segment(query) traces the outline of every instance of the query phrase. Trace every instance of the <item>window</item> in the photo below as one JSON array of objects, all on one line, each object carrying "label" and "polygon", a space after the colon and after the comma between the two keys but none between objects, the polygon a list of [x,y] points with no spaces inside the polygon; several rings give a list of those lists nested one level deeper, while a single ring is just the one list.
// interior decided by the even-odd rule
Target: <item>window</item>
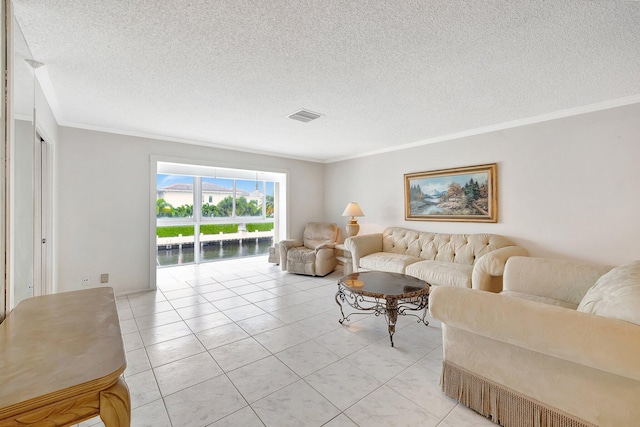
[{"label": "window", "polygon": [[234,207],[234,179],[219,178],[203,177],[201,187],[203,196],[207,195],[208,202],[202,204],[202,218],[232,218]]},{"label": "window", "polygon": [[155,184],[156,200],[156,224],[155,261],[157,267],[217,260],[223,258],[248,256],[266,254],[273,241],[277,241],[285,225],[284,217],[275,215],[275,202],[279,203],[279,212],[285,212],[284,199],[277,198],[275,193],[281,194],[286,185],[286,175],[282,173],[216,168],[202,166],[161,162],[157,163]]},{"label": "window", "polygon": [[193,218],[193,189],[194,177],[188,176],[161,174],[157,174],[157,190],[156,213],[156,218]]}]

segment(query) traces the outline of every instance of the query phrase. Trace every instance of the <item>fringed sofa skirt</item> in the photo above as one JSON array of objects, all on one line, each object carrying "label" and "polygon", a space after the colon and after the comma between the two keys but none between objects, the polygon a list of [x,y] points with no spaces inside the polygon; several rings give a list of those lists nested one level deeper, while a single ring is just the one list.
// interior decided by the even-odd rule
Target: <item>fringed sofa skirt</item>
[{"label": "fringed sofa skirt", "polygon": [[451,362],[444,361],[440,385],[445,394],[493,421],[495,423],[505,427],[597,427],[597,426],[535,400],[476,374]]}]

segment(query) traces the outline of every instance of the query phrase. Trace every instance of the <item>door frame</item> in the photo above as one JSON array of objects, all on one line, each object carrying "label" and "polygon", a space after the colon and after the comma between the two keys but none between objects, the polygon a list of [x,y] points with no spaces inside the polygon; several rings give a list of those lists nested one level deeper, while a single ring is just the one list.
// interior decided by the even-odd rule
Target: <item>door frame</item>
[{"label": "door frame", "polygon": [[53,293],[52,278],[52,242],[52,193],[53,189],[52,168],[52,147],[42,135],[39,129],[36,129],[34,165],[34,233],[34,286],[33,290],[34,296],[46,295]]},{"label": "door frame", "polygon": [[286,238],[290,225],[289,214],[289,189],[290,175],[287,169],[272,168],[262,165],[219,162],[211,162],[199,160],[155,155],[150,155],[149,180],[149,246],[150,250],[149,267],[149,289],[156,289],[157,277],[157,268],[156,264],[157,244],[156,233],[157,219],[156,215],[158,163],[173,163],[181,165],[188,165],[196,167],[234,169],[246,171],[261,171],[283,175],[283,180],[275,188],[274,202],[275,206],[274,243],[279,239]]}]

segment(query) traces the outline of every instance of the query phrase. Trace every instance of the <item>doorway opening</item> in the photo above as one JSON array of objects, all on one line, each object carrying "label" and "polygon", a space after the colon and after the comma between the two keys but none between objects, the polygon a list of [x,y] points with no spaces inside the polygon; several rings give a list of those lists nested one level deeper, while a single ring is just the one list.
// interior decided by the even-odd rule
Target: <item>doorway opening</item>
[{"label": "doorway opening", "polygon": [[154,178],[155,240],[155,268],[191,264],[197,264],[219,260],[267,254],[273,243],[278,241],[281,235],[286,235],[285,207],[286,173],[258,170],[240,169],[158,161]]}]

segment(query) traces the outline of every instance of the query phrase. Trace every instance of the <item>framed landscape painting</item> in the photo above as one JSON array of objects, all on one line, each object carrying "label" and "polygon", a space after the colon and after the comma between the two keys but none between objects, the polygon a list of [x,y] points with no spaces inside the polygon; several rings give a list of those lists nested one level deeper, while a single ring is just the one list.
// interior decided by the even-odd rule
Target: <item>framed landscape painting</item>
[{"label": "framed landscape painting", "polygon": [[446,221],[497,222],[497,163],[483,165],[405,174],[405,220]]}]

